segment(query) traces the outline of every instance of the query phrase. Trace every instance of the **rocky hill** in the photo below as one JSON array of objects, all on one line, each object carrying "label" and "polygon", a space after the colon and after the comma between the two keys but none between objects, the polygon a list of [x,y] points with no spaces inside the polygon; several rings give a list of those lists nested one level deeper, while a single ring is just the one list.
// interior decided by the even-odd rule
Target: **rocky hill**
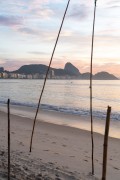
[{"label": "rocky hill", "polygon": [[0,67],[0,73],[4,72],[4,68],[2,67]]},{"label": "rocky hill", "polygon": [[[89,80],[90,78],[90,73],[88,72],[84,73],[80,73],[78,68],[77,68],[72,64],[69,62],[68,61],[65,65],[64,69],[60,69],[52,68],[51,66],[50,71],[53,70],[54,70],[54,75],[57,76],[68,76],[72,78],[78,79]],[[28,65],[24,65],[22,66],[17,70],[12,72],[12,73],[25,74],[25,75],[30,74],[37,74],[35,73],[41,74],[45,74],[47,70],[48,66],[41,64],[32,64]],[[112,74],[107,73],[109,72],[100,72],[98,73],[94,75],[93,74],[93,79],[96,80],[115,80],[119,79]]]},{"label": "rocky hill", "polygon": [[115,80],[119,79],[112,74],[107,73],[109,72],[100,72],[96,74],[93,76],[93,79],[100,80],[104,80],[102,79],[107,80]]},{"label": "rocky hill", "polygon": [[69,62],[68,61],[65,65],[64,70],[72,75],[79,76],[80,74],[79,70],[73,65]]},{"label": "rocky hill", "polygon": [[[28,65],[24,65],[22,66],[17,70],[12,72],[13,73],[26,74],[24,75],[31,74],[36,74],[37,73],[42,74],[46,74],[46,73],[48,66],[41,64],[32,64]],[[63,69],[56,69],[51,67],[50,69],[51,70],[49,71],[54,70],[55,76],[63,76],[67,75],[71,76],[73,74],[70,72],[68,72]]]},{"label": "rocky hill", "polygon": [[28,65],[24,65],[22,66],[17,70],[12,72],[13,73],[26,74],[26,75],[29,74],[33,74],[37,73],[41,74],[45,74],[47,70],[48,66],[40,64],[32,64]]}]

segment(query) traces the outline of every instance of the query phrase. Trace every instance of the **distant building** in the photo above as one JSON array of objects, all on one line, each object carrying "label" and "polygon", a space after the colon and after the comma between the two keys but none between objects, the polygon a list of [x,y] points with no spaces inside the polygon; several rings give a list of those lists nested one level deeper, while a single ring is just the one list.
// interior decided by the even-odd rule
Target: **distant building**
[{"label": "distant building", "polygon": [[17,79],[18,78],[18,74],[14,73],[11,73],[7,76],[10,78]]},{"label": "distant building", "polygon": [[51,79],[50,73],[49,75],[48,73],[47,79]]},{"label": "distant building", "polygon": [[4,72],[2,74],[3,78],[6,78],[4,79],[8,78],[8,73]]},{"label": "distant building", "polygon": [[18,79],[26,79],[26,75],[22,74],[18,74]]},{"label": "distant building", "polygon": [[50,73],[50,79],[54,79],[55,75],[54,70],[51,70]]},{"label": "distant building", "polygon": [[39,79],[40,77],[39,73],[35,73],[37,74],[33,74],[33,79]]},{"label": "distant building", "polygon": [[40,79],[44,79],[45,77],[45,75],[44,74],[40,74],[39,77]]},{"label": "distant building", "polygon": [[3,78],[3,74],[1,72],[0,74],[0,78]]},{"label": "distant building", "polygon": [[27,79],[33,79],[33,78],[32,74],[28,74],[27,77]]}]

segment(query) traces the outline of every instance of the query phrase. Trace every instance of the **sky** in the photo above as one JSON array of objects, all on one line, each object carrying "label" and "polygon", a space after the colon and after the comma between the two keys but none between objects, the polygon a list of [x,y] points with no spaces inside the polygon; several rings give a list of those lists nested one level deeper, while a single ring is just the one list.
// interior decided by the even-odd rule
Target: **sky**
[{"label": "sky", "polygon": [[[54,45],[61,22],[68,0],[0,0],[0,67],[3,67],[7,70],[16,70],[21,66],[27,64],[44,64],[48,65]],[[94,0],[71,0],[62,30],[52,63],[51,67],[60,68],[64,68],[65,62],[70,62],[80,69],[81,73],[90,71],[91,40],[93,21],[94,4]],[[106,71],[120,77],[120,0],[97,0],[96,18],[94,46],[93,67],[93,73],[102,71]]]}]

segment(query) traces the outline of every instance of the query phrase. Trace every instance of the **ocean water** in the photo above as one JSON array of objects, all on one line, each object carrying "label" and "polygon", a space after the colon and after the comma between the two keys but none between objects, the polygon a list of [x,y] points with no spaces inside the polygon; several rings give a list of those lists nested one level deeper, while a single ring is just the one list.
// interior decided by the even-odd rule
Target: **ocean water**
[{"label": "ocean water", "polygon": [[[85,116],[89,116],[90,114],[89,110],[90,102],[90,96],[89,81],[87,80],[47,80],[47,81],[46,85],[41,104],[41,108],[44,109],[51,111],[57,111],[72,114]],[[3,104],[7,103],[7,99],[10,98],[11,102],[12,105],[26,106],[37,107],[37,105],[39,97],[43,83],[43,80],[30,80],[10,79],[1,79],[0,82],[0,103]],[[107,80],[102,81],[94,80],[93,83],[93,116],[95,117],[99,117],[105,119],[107,107],[108,105],[112,107],[112,110],[111,119],[115,121],[120,121],[120,81],[118,80],[114,81],[114,80],[105,81]]]}]

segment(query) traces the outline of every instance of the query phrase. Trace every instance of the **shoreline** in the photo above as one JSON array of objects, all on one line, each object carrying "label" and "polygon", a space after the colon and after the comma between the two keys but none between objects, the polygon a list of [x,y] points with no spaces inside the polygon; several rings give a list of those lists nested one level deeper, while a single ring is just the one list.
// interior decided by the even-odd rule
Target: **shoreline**
[{"label": "shoreline", "polygon": [[[47,122],[50,123],[58,125],[62,125],[79,129],[84,130],[90,131],[91,124],[90,123],[90,117],[88,116],[77,115],[69,114],[62,112],[51,111],[42,109],[39,109],[39,112],[37,117],[37,121]],[[22,117],[28,118],[32,120],[34,120],[35,112],[36,112],[36,108],[31,107],[14,105],[10,105],[10,110],[12,115],[16,115]],[[112,138],[120,139],[120,130],[119,132],[120,125],[120,121],[118,121],[110,120],[110,124],[109,137],[114,137]],[[98,133],[104,135],[105,127],[105,120],[93,116],[94,126],[94,133]],[[0,111],[3,112],[7,112],[7,105],[0,105]]]}]

